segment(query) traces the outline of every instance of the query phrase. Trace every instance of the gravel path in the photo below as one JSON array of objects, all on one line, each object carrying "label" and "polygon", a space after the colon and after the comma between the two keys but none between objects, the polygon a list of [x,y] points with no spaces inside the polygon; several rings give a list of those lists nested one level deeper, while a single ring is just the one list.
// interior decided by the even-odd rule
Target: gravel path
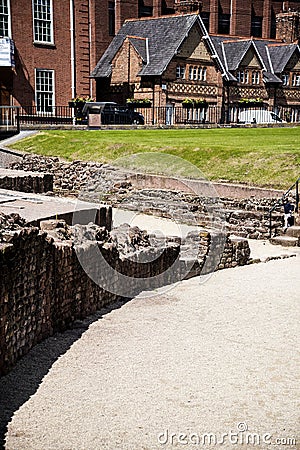
[{"label": "gravel path", "polygon": [[[300,435],[296,445],[266,445],[278,439],[296,438],[299,427],[299,385],[296,378],[299,373],[299,280],[300,256],[292,258],[220,271],[203,284],[196,278],[183,282],[167,293],[153,298],[137,298],[77,326],[74,330],[52,338],[35,349],[34,354],[23,359],[12,374],[3,379],[8,393],[14,387],[13,397],[22,396],[22,388],[31,396],[15,413],[9,427],[6,450],[138,450],[211,448],[250,449],[300,449]],[[260,445],[243,444],[241,439],[255,439]],[[234,432],[230,437],[221,435],[230,431]],[[34,379],[30,388],[30,370]],[[36,392],[33,391],[46,373]],[[7,409],[11,407],[7,393]],[[52,366],[51,358],[55,359],[61,355]],[[211,432],[211,438],[202,435]]]},{"label": "gravel path", "polygon": [[38,133],[38,131],[32,131],[22,131],[18,134],[4,140],[0,140],[0,168],[9,168],[12,163],[16,163],[19,162],[22,157],[23,153],[15,150],[11,150],[6,147],[6,146],[18,141],[18,140],[23,139]]}]

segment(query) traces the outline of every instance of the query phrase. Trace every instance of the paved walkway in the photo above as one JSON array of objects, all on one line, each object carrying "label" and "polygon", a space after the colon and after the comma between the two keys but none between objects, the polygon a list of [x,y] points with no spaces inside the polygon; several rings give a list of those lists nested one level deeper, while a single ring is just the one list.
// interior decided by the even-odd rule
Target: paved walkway
[{"label": "paved walkway", "polygon": [[0,168],[9,168],[12,163],[17,162],[19,161],[22,156],[22,152],[17,151],[8,149],[7,146],[8,145],[35,134],[39,132],[37,131],[31,131],[27,130],[29,131],[22,131],[18,134],[4,140],[0,140]]},{"label": "paved walkway", "polygon": [[[150,298],[137,298],[95,318],[94,322],[81,322],[74,330],[52,338],[39,346],[19,363],[14,372],[5,378],[6,410],[10,409],[9,398],[20,396],[19,405],[23,404],[15,413],[9,427],[6,450],[137,450],[215,448],[242,449],[300,449],[299,422],[299,294],[300,256],[291,258],[220,271],[202,285],[198,277],[181,283],[165,294]],[[278,439],[285,443],[298,437],[298,445],[280,445]],[[249,440],[257,444],[260,440],[260,445],[244,444]]]}]

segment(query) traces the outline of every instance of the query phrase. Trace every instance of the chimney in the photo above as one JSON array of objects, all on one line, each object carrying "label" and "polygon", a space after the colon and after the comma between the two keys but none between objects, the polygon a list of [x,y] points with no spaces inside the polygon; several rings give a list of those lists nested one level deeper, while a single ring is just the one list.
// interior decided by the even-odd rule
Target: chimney
[{"label": "chimney", "polygon": [[287,12],[283,12],[276,15],[276,39],[280,40],[286,43],[293,43],[297,42],[300,43],[300,11],[289,11]]},{"label": "chimney", "polygon": [[182,14],[195,13],[200,14],[200,13],[202,9],[202,1],[196,0],[175,0],[174,8],[176,13],[178,14]]}]

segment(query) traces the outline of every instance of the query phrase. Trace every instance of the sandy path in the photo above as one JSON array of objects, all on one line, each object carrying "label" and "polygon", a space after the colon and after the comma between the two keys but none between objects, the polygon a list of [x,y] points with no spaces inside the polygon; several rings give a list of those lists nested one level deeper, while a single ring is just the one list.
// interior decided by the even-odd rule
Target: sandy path
[{"label": "sandy path", "polygon": [[[248,449],[256,448],[291,449],[300,448],[300,435],[298,445],[241,445],[241,439],[248,439],[247,433],[259,433],[258,439],[274,440],[278,438],[296,438],[299,427],[299,385],[297,381],[299,374],[299,278],[300,256],[292,258],[221,271],[201,286],[198,278],[185,281],[166,294],[149,299],[137,298],[110,312],[90,325],[89,329],[52,366],[35,394],[14,414],[7,437],[6,450],[119,450],[136,450],[213,448]],[[238,423],[241,430],[247,425],[248,431],[240,432],[237,445],[235,435],[224,437],[225,444],[221,444],[223,433],[236,432]],[[217,439],[217,445],[203,445],[203,433],[214,433],[211,439]],[[177,434],[171,446],[169,437],[167,445],[162,444],[167,440],[166,431]],[[194,444],[183,445],[190,438]]]}]

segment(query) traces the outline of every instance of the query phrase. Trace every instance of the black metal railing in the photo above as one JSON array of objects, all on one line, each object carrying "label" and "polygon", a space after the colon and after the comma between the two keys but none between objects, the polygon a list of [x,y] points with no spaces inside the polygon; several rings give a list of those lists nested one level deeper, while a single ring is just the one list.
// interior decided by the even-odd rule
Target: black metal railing
[{"label": "black metal railing", "polygon": [[200,108],[193,107],[171,106],[146,108],[140,107],[134,109],[144,115],[146,125],[194,125],[217,124],[228,124],[235,125],[252,124],[265,124],[272,123],[276,124],[285,123],[300,123],[300,106],[268,108],[264,107],[244,107],[237,105],[232,105],[226,109],[215,105],[210,105]]},{"label": "black metal railing", "polygon": [[293,190],[295,189],[295,201],[296,203],[295,208],[295,212],[298,213],[299,211],[299,186],[300,176],[291,187],[283,194],[281,198],[277,200],[269,212],[269,236],[271,239],[272,235],[272,214],[279,206],[283,209],[284,201]]},{"label": "black metal railing", "polygon": [[[139,107],[134,109],[143,115],[145,125],[162,125],[166,126],[179,125],[186,125],[197,126],[222,124],[237,125],[247,123],[257,124],[262,123],[280,123],[284,122],[291,123],[300,123],[300,106],[290,106],[292,107],[281,106],[274,109],[262,107],[242,107],[238,105],[231,105],[227,108],[222,108],[212,104],[207,106],[186,108],[181,106],[169,106]],[[25,106],[20,109],[19,119],[21,124],[51,124],[55,125],[66,124],[87,124],[87,117],[81,114],[82,110],[66,106],[54,106],[48,111],[41,111],[35,106]],[[121,124],[119,119],[116,115],[116,120],[111,119],[110,123],[115,124]],[[267,110],[272,115],[266,114]],[[125,121],[124,124],[129,123]]]},{"label": "black metal railing", "polygon": [[19,112],[20,108],[16,106],[0,106],[0,136],[1,138],[5,138],[7,136],[14,134],[19,133],[20,129]]},{"label": "black metal railing", "polygon": [[36,106],[25,106],[20,109],[19,116],[20,124],[51,124],[55,125],[64,124],[73,124],[73,110],[68,107],[70,106],[55,106],[51,107],[48,111],[42,111]]}]

